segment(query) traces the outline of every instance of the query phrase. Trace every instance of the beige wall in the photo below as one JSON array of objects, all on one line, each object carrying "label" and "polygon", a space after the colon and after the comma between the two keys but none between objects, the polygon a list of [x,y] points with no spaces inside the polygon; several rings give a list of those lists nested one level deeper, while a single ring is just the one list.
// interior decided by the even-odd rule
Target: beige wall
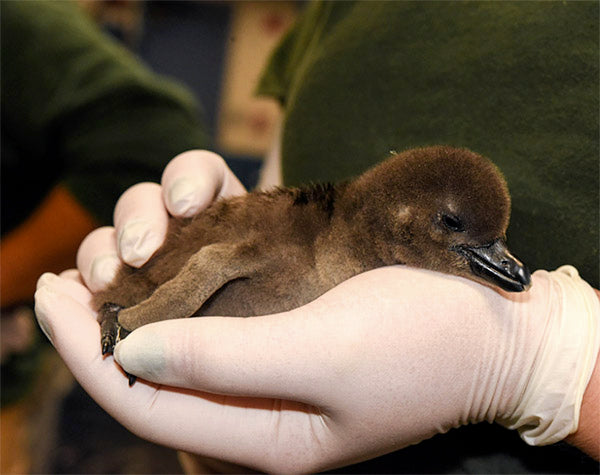
[{"label": "beige wall", "polygon": [[261,72],[271,52],[287,29],[291,26],[297,14],[297,5],[293,2],[280,1],[262,2],[249,1],[234,3],[225,62],[224,77],[218,121],[217,142],[219,149],[226,153],[262,157],[271,145],[275,128],[280,116],[279,105],[272,99],[255,97],[254,92]]}]

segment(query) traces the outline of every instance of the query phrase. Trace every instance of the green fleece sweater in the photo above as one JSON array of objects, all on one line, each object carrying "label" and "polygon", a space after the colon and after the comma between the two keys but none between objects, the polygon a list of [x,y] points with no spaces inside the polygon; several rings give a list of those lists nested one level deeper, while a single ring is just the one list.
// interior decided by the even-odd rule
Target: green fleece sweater
[{"label": "green fleece sweater", "polygon": [[506,176],[512,196],[512,218],[508,233],[509,247],[533,269],[552,269],[567,263],[575,265],[591,284],[599,286],[599,199],[598,2],[358,2],[313,2],[273,56],[258,91],[278,98],[286,105],[282,149],[284,179],[287,184],[342,179],[356,174],[395,151],[431,144],[447,144],[467,147],[494,160]]},{"label": "green fleece sweater", "polygon": [[121,193],[130,185],[145,180],[159,180],[163,168],[170,158],[185,150],[207,146],[207,136],[200,120],[198,108],[190,94],[179,86],[152,73],[123,48],[109,39],[82,13],[74,2],[22,1],[1,1],[1,12],[2,193],[2,234],[14,228],[34,209],[51,187],[60,182],[66,185],[79,201],[103,223],[111,223],[114,204]]},{"label": "green fleece sweater", "polygon": [[[362,1],[356,2],[315,2],[308,5],[301,18],[274,53],[259,86],[259,92],[280,99],[285,110],[282,145],[282,167],[286,184],[344,179],[357,174],[394,151],[431,144],[463,146],[490,157],[505,174],[512,196],[512,216],[508,234],[509,247],[533,269],[553,269],[565,263],[574,264],[592,285],[598,286],[599,198],[598,2],[457,2]],[[343,473],[597,473],[598,464],[565,444],[531,449],[514,434],[495,425],[479,425],[455,430],[390,455],[339,470]]]}]

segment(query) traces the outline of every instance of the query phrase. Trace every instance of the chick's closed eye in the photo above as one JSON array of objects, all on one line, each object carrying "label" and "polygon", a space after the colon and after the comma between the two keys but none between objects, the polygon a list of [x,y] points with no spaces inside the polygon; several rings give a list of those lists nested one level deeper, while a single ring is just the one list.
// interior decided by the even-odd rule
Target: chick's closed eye
[{"label": "chick's closed eye", "polygon": [[464,232],[464,227],[461,219],[456,216],[451,215],[447,214],[442,214],[441,217],[442,224],[449,230],[453,232]]}]

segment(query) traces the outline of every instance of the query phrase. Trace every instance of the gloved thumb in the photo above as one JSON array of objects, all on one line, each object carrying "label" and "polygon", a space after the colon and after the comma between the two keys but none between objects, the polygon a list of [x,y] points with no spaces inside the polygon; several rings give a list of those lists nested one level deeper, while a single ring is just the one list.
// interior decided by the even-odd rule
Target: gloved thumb
[{"label": "gloved thumb", "polygon": [[[171,386],[234,396],[292,399],[313,404],[318,404],[318,379],[325,378],[325,371],[320,372],[314,368],[324,368],[335,361],[319,361],[314,364],[315,354],[310,359],[311,345],[319,341],[318,336],[320,325],[312,326],[303,318],[294,318],[291,312],[281,314],[244,319],[231,317],[207,317],[161,321],[138,328],[115,346],[114,357],[124,370],[148,381]],[[307,385],[307,380],[314,382]]]}]

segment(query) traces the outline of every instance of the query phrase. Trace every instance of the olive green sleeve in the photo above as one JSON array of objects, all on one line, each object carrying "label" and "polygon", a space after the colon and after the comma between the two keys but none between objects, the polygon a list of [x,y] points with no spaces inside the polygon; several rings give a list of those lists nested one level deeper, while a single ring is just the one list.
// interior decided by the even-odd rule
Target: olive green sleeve
[{"label": "olive green sleeve", "polygon": [[107,37],[82,13],[74,2],[24,2],[9,1],[1,3],[2,31],[2,133],[18,148],[20,160],[27,160],[33,174],[49,162],[56,181],[64,183],[80,201],[103,223],[110,223],[115,200],[129,185],[146,180],[159,180],[163,168],[170,158],[185,150],[207,146],[208,140],[194,99],[185,89],[152,73],[129,52]]},{"label": "olive green sleeve", "polygon": [[351,2],[342,2],[334,7],[333,2],[314,1],[307,4],[299,19],[289,30],[271,55],[263,72],[257,88],[257,94],[273,97],[284,104],[291,95],[290,90],[295,84],[299,84],[303,77],[303,67],[312,55],[317,54],[320,47],[322,38],[329,26],[336,18],[341,17],[346,9],[345,5],[351,5]]}]

